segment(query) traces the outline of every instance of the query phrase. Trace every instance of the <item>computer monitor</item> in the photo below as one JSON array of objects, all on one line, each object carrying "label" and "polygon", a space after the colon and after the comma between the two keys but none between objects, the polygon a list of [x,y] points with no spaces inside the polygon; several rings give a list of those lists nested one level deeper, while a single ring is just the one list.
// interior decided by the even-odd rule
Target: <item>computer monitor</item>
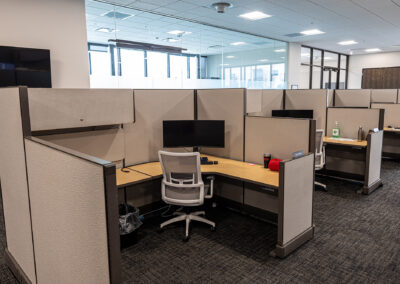
[{"label": "computer monitor", "polygon": [[313,119],[313,110],[272,110],[272,117],[280,117],[299,118],[304,118]]},{"label": "computer monitor", "polygon": [[163,121],[163,142],[164,148],[185,147],[214,147],[223,148],[225,145],[225,121],[221,120],[170,120],[166,121]]}]

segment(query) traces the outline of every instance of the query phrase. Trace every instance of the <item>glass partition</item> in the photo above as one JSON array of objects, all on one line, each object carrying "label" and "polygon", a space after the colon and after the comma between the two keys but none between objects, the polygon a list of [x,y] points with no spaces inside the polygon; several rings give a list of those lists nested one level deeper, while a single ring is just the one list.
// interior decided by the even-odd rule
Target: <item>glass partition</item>
[{"label": "glass partition", "polygon": [[91,88],[217,88],[228,87],[259,88],[265,89],[274,88],[286,88],[288,44],[285,42],[228,30],[164,16],[149,12],[93,1],[86,1],[87,31],[88,39]]}]

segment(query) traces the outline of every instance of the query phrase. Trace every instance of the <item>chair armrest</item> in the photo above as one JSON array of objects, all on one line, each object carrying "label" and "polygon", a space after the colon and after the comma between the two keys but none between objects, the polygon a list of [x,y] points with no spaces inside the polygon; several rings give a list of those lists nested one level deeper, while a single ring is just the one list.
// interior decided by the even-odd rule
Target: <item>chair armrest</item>
[{"label": "chair armrest", "polygon": [[206,194],[205,194],[204,198],[209,199],[213,197],[213,186],[215,178],[214,176],[208,176],[207,179],[208,180],[210,181],[210,185],[209,189],[210,188],[208,193]]}]

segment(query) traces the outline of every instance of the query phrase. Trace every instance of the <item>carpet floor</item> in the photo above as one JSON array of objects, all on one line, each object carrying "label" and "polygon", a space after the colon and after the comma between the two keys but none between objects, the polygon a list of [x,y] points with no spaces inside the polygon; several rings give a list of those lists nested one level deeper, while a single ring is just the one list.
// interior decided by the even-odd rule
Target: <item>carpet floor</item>
[{"label": "carpet floor", "polygon": [[[329,179],[321,180],[328,185],[328,192],[316,191],[314,195],[314,215],[315,237],[307,243],[283,260],[269,257],[268,252],[272,250],[276,241],[276,227],[265,222],[224,209],[219,209],[211,216],[217,223],[217,230],[213,233],[208,226],[198,223],[193,223],[190,240],[186,243],[182,242],[184,231],[183,223],[167,227],[163,233],[158,233],[157,228],[160,220],[154,220],[143,225],[139,230],[137,243],[122,250],[122,263],[124,283],[364,283],[400,283],[400,163],[386,160],[382,164],[382,179],[385,185],[368,196],[355,193],[359,186],[347,182]],[[5,240],[2,216],[0,216],[0,283],[17,283],[11,273],[4,264],[4,254]]]}]

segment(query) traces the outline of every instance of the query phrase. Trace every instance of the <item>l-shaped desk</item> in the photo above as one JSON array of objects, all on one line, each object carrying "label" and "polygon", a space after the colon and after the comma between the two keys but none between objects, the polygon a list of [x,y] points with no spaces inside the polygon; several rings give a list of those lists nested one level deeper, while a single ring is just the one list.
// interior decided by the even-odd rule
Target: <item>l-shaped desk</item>
[{"label": "l-shaped desk", "polygon": [[[314,178],[313,171],[314,155],[310,154],[295,160],[284,161],[280,165],[280,172],[271,171],[260,165],[207,155],[210,161],[218,161],[218,164],[208,165],[201,165],[201,170],[203,174],[209,174],[226,177],[259,186],[261,192],[272,196],[277,204],[278,226],[278,233],[277,242],[275,250],[270,253],[272,256],[285,257],[291,252],[309,240],[313,238],[314,232],[314,227],[312,221],[312,203]],[[121,188],[161,178],[162,176],[162,170],[159,162],[150,162],[132,166],[122,169],[117,169],[116,175],[117,187]],[[304,171],[303,175],[297,171]]]},{"label": "l-shaped desk", "polygon": [[351,179],[363,182],[362,193],[366,194],[370,193],[382,185],[380,175],[381,161],[382,147],[383,131],[378,131],[380,132],[368,134],[367,139],[360,141],[349,139],[340,139],[328,137],[324,137],[326,161],[324,174],[338,177]]}]

